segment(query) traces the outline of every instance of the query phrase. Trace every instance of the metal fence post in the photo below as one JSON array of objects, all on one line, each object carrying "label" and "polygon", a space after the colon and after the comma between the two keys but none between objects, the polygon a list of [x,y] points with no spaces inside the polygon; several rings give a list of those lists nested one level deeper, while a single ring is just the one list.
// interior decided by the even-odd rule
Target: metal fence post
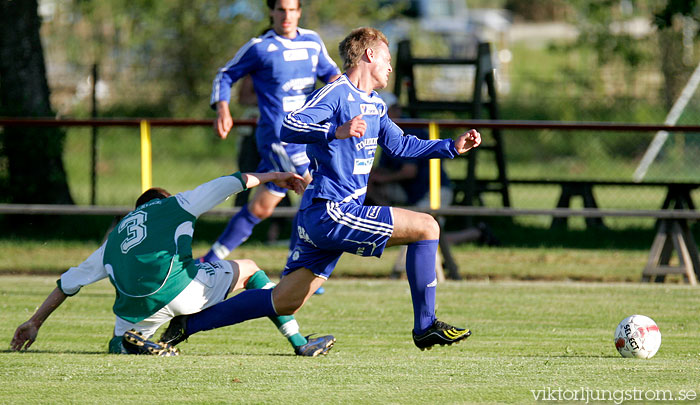
[{"label": "metal fence post", "polygon": [[[98,127],[92,124],[91,131],[91,205],[96,205],[97,185],[97,164],[98,138]],[[92,71],[92,107],[91,116],[94,120],[98,115],[97,108],[97,96],[98,68],[98,64],[93,64]]]},{"label": "metal fence post", "polygon": [[[441,181],[440,170],[441,160],[437,158],[429,160],[429,177],[430,209],[436,210],[441,208],[441,197],[440,193],[441,187]],[[439,129],[437,124],[433,121],[429,123],[429,139],[434,140],[440,139],[439,136]]]},{"label": "metal fence post", "polygon": [[141,178],[142,192],[152,187],[152,150],[151,137],[150,124],[147,120],[143,120],[140,122],[141,142]]}]

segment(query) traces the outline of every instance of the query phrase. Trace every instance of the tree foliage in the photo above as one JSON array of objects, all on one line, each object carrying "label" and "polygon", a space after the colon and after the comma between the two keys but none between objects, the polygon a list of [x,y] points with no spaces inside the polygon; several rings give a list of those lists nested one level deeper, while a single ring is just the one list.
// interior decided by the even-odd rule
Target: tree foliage
[{"label": "tree foliage", "polygon": [[697,0],[668,0],[665,6],[659,9],[660,10],[654,13],[654,24],[660,29],[665,29],[672,28],[674,18],[678,16],[684,16],[693,19],[696,23],[700,21],[700,10],[698,10]]},{"label": "tree foliage", "polygon": [[[123,106],[152,105],[154,114],[177,116],[200,116],[209,111],[208,103],[211,84],[217,70],[233,57],[238,49],[269,26],[269,13],[264,0],[174,0],[165,2],[149,0],[68,0],[59,4],[56,16],[46,27],[54,47],[64,49],[68,62],[77,70],[87,71],[94,62],[101,67],[103,77],[119,87],[117,99],[112,100],[112,107],[124,113]],[[315,1],[302,1],[302,26],[319,31],[345,34],[349,29],[387,19],[397,14],[406,2],[393,2],[378,6],[374,0],[357,0],[340,4]],[[337,39],[324,36],[331,56],[337,56]]]},{"label": "tree foliage", "polygon": [[[71,82],[75,86],[90,74],[93,63],[100,67],[100,77],[109,84],[111,98],[101,102],[101,115],[203,116],[209,112],[209,95],[216,70],[232,58],[238,49],[269,26],[267,8],[264,0],[174,0],[165,2],[152,0],[70,0],[46,2],[43,27],[37,11],[37,0],[16,1],[0,0],[0,116],[53,116],[44,59],[43,41],[53,62],[67,73],[61,80],[62,87]],[[6,128],[1,135],[2,149],[0,156],[0,189],[3,200],[14,202],[51,203],[72,203],[62,162],[64,131],[51,128],[30,129]],[[402,7],[402,1],[379,5],[373,0],[356,0],[339,6],[323,2],[304,2],[302,26],[314,29],[345,32],[351,28],[391,17]],[[80,109],[64,111],[73,116],[80,116]],[[328,44],[331,54],[337,54],[335,43]],[[83,104],[82,111],[88,111],[88,106]]]},{"label": "tree foliage", "polygon": [[[593,48],[601,65],[619,62],[634,69],[644,63],[656,63],[663,75],[665,83],[664,96],[668,108],[674,102],[697,62],[697,58],[692,57],[695,39],[700,28],[700,9],[695,0],[669,0],[665,1],[645,0],[600,0],[596,1],[572,0],[569,5],[574,8],[573,21],[579,28],[580,35],[575,46],[589,46]],[[646,32],[635,32],[633,23],[635,18],[641,18],[657,29]]]}]

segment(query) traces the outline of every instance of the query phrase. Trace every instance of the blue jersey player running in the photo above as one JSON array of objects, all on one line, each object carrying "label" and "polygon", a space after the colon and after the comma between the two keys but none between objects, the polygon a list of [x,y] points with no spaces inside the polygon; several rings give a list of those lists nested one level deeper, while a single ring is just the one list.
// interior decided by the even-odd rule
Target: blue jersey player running
[{"label": "blue jersey player running", "polygon": [[403,209],[381,206],[363,206],[364,195],[377,144],[392,156],[408,158],[452,158],[481,144],[480,133],[472,129],[454,140],[421,140],[413,136],[407,136],[387,117],[385,104],[373,90],[385,87],[392,68],[387,38],[374,28],[360,28],[353,31],[340,43],[340,51],[345,63],[346,75],[313,93],[303,107],[286,116],[281,136],[284,141],[306,143],[314,178],[306,190],[296,217],[299,237],[291,252],[281,282],[272,290],[255,290],[247,291],[179,322],[180,327],[169,327],[162,339],[167,343],[176,344],[195,332],[251,319],[249,307],[254,305],[266,315],[295,313],[330,275],[342,253],[347,252],[365,256],[380,256],[386,246],[408,245],[406,269],[414,307],[413,340],[422,351],[437,344],[450,345],[466,338],[472,333],[467,329],[458,328],[437,320],[435,314],[435,264],[440,228],[432,216]]},{"label": "blue jersey player running", "polygon": [[[302,106],[308,95],[314,90],[317,77],[327,83],[339,77],[340,71],[328,54],[324,44],[316,32],[298,27],[301,10],[300,0],[267,0],[273,27],[259,37],[253,38],[238,51],[232,60],[219,70],[213,83],[211,105],[218,111],[214,130],[224,140],[234,124],[229,109],[230,92],[232,84],[249,74],[252,78],[260,113],[255,135],[261,160],[256,172],[291,171],[303,176],[309,181],[308,167],[309,161],[306,155],[304,145],[286,144],[280,140],[279,133],[284,115]],[[287,192],[271,183],[258,189],[253,199],[234,216],[207,254],[203,257],[203,261],[212,261],[226,258],[230,252],[246,240],[259,222],[269,217]]]}]

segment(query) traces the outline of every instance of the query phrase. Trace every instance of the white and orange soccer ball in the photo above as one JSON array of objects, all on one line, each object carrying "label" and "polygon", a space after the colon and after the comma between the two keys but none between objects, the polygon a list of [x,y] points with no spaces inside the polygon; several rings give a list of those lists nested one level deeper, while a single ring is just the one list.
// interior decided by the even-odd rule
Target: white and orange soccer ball
[{"label": "white and orange soccer ball", "polygon": [[629,358],[634,357],[647,359],[652,357],[656,354],[660,347],[661,341],[661,335],[657,324],[649,317],[642,315],[632,315],[622,320],[616,328],[614,338],[615,345],[619,353],[624,357]]}]

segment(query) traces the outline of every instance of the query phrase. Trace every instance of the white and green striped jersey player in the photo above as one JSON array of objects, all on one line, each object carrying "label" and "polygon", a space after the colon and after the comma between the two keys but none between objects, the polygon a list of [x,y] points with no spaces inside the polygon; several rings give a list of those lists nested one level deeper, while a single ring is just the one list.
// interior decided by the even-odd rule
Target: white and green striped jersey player
[{"label": "white and green striped jersey player", "polygon": [[115,315],[131,323],[139,323],[169,303],[195,279],[199,270],[193,261],[191,246],[195,222],[199,216],[225,200],[230,196],[246,189],[246,185],[239,172],[203,184],[193,190],[183,192],[169,198],[152,200],[138,207],[127,215],[117,224],[105,243],[85,261],[77,267],[73,267],[63,274],[58,282],[59,288],[68,296],[76,294],[82,286],[98,281],[108,276],[117,291],[113,310]]},{"label": "white and green striped jersey player", "polygon": [[[280,173],[248,174],[234,173],[208,182],[190,191],[186,191],[170,197],[161,196],[139,205],[116,225],[105,243],[82,264],[69,270],[61,276],[57,284],[65,295],[75,295],[83,286],[107,277],[115,288],[116,295],[113,311],[117,317],[114,332],[116,338],[132,328],[149,338],[157,328],[175,316],[197,312],[224,300],[229,291],[242,286],[245,279],[247,288],[261,288],[270,283],[266,275],[251,261],[200,263],[193,261],[191,244],[196,220],[200,215],[216,206],[232,195],[264,182],[271,181],[294,188],[293,179],[283,180],[278,176],[297,176],[296,191],[302,192],[301,176]],[[273,319],[284,336],[296,347],[308,342],[299,333],[298,325],[293,317]]]},{"label": "white and green striped jersey player", "polygon": [[[29,320],[18,327],[11,342],[12,350],[28,349],[35,340],[39,329],[52,312],[62,304],[68,296],[76,295],[83,286],[108,278],[115,288],[116,296],[113,310],[116,316],[114,335],[108,349],[113,353],[135,353],[122,346],[122,336],[131,329],[138,333],[141,344],[162,325],[177,316],[194,314],[222,302],[230,292],[240,289],[267,289],[275,286],[252,260],[219,261],[211,263],[201,263],[193,260],[191,246],[195,223],[198,217],[232,195],[270,181],[301,194],[304,188],[303,177],[292,173],[269,172],[265,173],[236,173],[207,182],[194,189],[172,196],[164,189],[149,189],[139,198],[136,209],[125,216],[110,233],[106,242],[79,265],[62,274],[55,288]],[[269,317],[293,347],[297,355],[314,356],[327,353],[335,341],[331,335],[308,340],[299,333],[299,327],[293,316],[271,316]],[[161,349],[161,344],[151,343]]]}]

